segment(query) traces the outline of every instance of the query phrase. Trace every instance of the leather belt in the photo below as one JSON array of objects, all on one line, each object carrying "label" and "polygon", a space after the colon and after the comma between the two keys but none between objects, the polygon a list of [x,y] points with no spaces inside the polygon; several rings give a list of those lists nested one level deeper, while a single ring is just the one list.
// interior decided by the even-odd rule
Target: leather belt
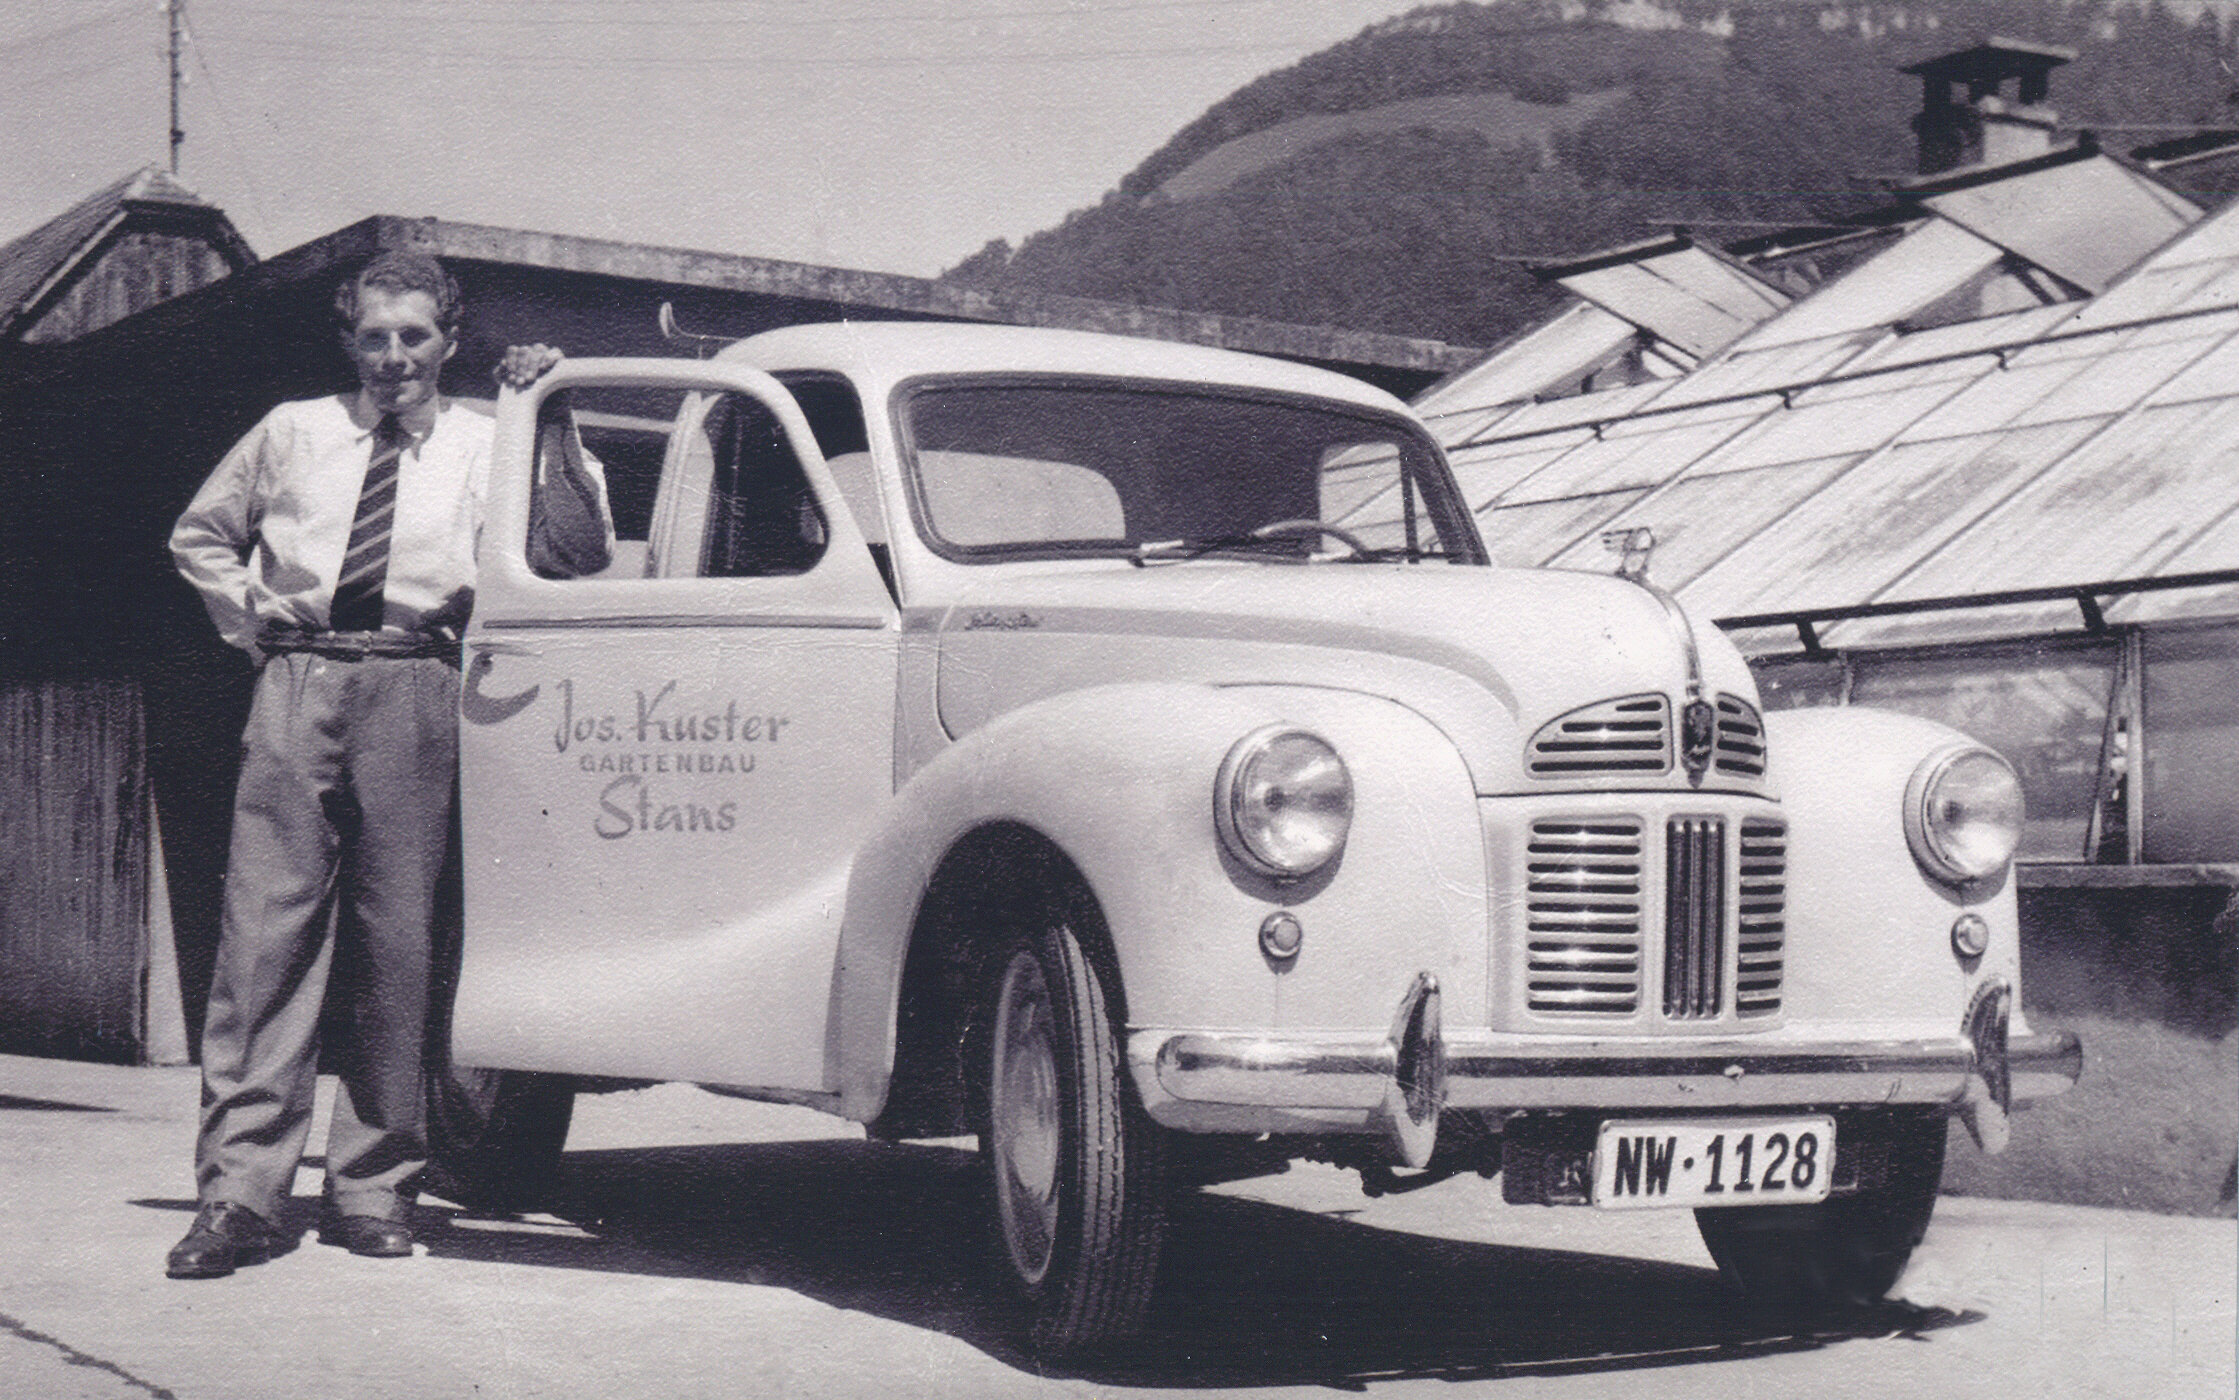
[{"label": "leather belt", "polygon": [[268,624],[259,632],[258,647],[266,653],[301,652],[338,660],[441,658],[456,662],[460,653],[457,635],[443,631],[334,631],[304,628],[281,624]]}]

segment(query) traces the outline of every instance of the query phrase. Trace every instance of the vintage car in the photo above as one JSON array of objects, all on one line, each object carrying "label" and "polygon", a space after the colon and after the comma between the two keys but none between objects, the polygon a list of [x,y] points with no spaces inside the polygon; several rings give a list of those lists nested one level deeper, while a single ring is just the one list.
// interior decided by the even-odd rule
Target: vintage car
[{"label": "vintage car", "polygon": [[[1061,1354],[1123,1337],[1144,1314],[1171,1192],[1318,1159],[1358,1170],[1371,1193],[1497,1173],[1507,1202],[1603,1208],[1693,1207],[1712,1257],[1741,1290],[1785,1298],[1876,1298],[1891,1286],[1930,1220],[1953,1115],[1997,1152],[2014,1105],[2068,1088],[2081,1067],[2074,1037],[2032,1034],[2021,1015],[2012,857],[2022,811],[2015,777],[1999,755],[1935,723],[1858,708],[1767,714],[1737,648],[1641,574],[1494,568],[1442,452],[1401,401],[1339,374],[1210,349],[1053,331],[932,324],[847,324],[774,330],[700,360],[575,360],[502,405],[462,704],[466,924],[452,1042],[458,1063],[500,1070],[495,1111],[460,1134],[457,1179],[500,1191],[552,1165],[579,1082],[675,1081],[842,1114],[880,1138],[978,1136],[993,1257],[1037,1346]],[[613,566],[592,577],[542,577],[525,551],[551,455],[588,448],[604,466],[620,541]]]}]

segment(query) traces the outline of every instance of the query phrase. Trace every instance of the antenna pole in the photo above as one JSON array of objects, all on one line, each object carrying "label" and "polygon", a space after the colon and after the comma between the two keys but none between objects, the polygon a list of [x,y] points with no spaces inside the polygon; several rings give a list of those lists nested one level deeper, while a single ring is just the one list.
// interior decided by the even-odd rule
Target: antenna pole
[{"label": "antenna pole", "polygon": [[168,22],[169,105],[170,116],[169,137],[169,170],[176,177],[180,167],[180,149],[186,136],[181,125],[180,100],[181,78],[181,44],[184,0],[163,0]]}]

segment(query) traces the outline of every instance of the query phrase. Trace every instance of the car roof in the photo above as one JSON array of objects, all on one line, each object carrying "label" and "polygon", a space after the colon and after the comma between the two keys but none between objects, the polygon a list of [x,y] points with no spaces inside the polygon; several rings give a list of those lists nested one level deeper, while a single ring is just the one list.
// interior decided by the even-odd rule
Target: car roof
[{"label": "car roof", "polygon": [[939,322],[849,322],[784,327],[745,339],[721,350],[716,359],[742,362],[768,371],[829,369],[886,388],[907,379],[932,374],[1060,373],[1208,384],[1308,395],[1406,414],[1404,403],[1380,389],[1340,373],[1262,356],[1146,338],[1047,328]]}]

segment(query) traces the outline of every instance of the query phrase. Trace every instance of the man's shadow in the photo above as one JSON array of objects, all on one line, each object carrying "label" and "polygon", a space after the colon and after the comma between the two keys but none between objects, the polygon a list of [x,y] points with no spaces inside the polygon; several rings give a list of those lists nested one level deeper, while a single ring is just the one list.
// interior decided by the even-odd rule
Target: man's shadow
[{"label": "man's shadow", "polygon": [[[1959,1325],[1980,1317],[1894,1304],[1779,1317],[1743,1306],[1708,1267],[1465,1242],[1391,1231],[1230,1196],[1187,1192],[1177,1198],[1151,1312],[1138,1339],[1065,1373],[1115,1385],[1204,1387],[1310,1383],[1358,1389],[1371,1380],[1414,1376],[1465,1379],[1694,1364]],[[715,1280],[785,1288],[829,1304],[951,1334],[1022,1370],[1052,1370],[1025,1350],[1013,1317],[987,1279],[971,1154],[933,1145],[822,1141],[571,1152],[555,1213],[580,1228],[566,1230],[423,1207],[423,1238],[435,1255],[509,1263]]]}]

